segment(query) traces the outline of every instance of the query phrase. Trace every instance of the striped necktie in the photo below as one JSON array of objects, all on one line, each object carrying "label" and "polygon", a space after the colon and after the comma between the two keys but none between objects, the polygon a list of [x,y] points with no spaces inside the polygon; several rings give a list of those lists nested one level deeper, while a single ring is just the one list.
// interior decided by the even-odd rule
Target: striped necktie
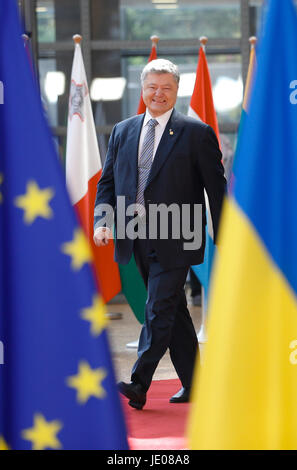
[{"label": "striped necktie", "polygon": [[[154,146],[155,136],[155,128],[157,124],[158,126],[158,121],[154,119],[150,119],[147,124],[148,129],[144,139],[142,147],[138,164],[138,185],[137,190],[136,203],[144,206],[144,189],[148,178],[152,163]],[[144,215],[144,210],[139,208],[138,213],[140,216]]]}]

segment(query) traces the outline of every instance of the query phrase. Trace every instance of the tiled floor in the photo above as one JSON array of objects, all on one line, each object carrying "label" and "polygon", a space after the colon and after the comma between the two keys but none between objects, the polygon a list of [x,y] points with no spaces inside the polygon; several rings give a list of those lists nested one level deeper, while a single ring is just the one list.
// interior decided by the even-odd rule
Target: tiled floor
[{"label": "tiled floor", "polygon": [[[113,313],[122,312],[122,319],[109,320],[108,328],[109,336],[116,375],[118,380],[130,381],[130,375],[132,367],[137,358],[137,349],[128,349],[126,346],[127,343],[137,340],[142,326],[137,321],[128,304],[122,303],[121,304],[113,303],[106,306],[107,312]],[[160,362],[154,376],[155,380],[178,378],[176,374],[170,359],[168,351]],[[192,316],[196,331],[198,332],[201,324],[201,308],[197,307],[189,306],[189,310]]]}]

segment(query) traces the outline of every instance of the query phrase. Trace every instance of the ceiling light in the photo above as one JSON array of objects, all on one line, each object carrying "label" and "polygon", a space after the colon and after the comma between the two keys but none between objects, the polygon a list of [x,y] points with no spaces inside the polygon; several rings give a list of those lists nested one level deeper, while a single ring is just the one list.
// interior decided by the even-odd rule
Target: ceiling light
[{"label": "ceiling light", "polygon": [[181,73],[180,77],[180,81],[178,91],[178,97],[188,97],[192,96],[193,91],[195,82],[196,75],[193,71],[193,73]]},{"label": "ceiling light", "polygon": [[44,87],[46,95],[50,103],[56,103],[58,99],[58,96],[63,95],[65,91],[65,75],[63,72],[57,71],[51,71],[46,74]]},{"label": "ceiling light", "polygon": [[152,3],[155,4],[175,4],[179,1],[177,0],[152,0]]},{"label": "ceiling light", "polygon": [[154,6],[156,7],[154,8],[159,9],[177,9],[178,7],[178,5],[176,4],[159,4]]},{"label": "ceiling light", "polygon": [[125,89],[126,83],[126,79],[123,77],[116,77],[112,78],[97,78],[92,81],[90,92],[92,101],[113,101],[120,100],[122,97]]},{"label": "ceiling light", "polygon": [[47,7],[43,7],[39,6],[41,7],[36,7],[36,13],[43,13],[48,12],[48,8]]},{"label": "ceiling light", "polygon": [[236,80],[225,76],[221,76],[217,81],[213,89],[213,95],[214,103],[215,107],[218,112],[226,112],[231,110],[242,104],[243,88],[243,83],[241,77]]}]

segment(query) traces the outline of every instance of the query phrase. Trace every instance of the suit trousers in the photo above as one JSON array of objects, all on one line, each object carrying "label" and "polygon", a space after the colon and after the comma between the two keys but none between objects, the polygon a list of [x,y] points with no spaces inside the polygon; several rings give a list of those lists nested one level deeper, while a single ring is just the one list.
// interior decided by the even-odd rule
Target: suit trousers
[{"label": "suit trousers", "polygon": [[198,341],[192,320],[188,310],[184,287],[189,266],[181,267],[168,270],[162,268],[154,251],[148,253],[148,240],[136,239],[134,243],[134,255],[137,266],[147,288],[148,294],[145,313],[145,319],[140,336],[138,350],[138,358],[132,370],[131,381],[141,384],[146,392],[151,383],[154,372],[160,360],[168,348],[173,365],[181,382],[184,387],[190,387],[191,385],[194,367],[198,351]]}]

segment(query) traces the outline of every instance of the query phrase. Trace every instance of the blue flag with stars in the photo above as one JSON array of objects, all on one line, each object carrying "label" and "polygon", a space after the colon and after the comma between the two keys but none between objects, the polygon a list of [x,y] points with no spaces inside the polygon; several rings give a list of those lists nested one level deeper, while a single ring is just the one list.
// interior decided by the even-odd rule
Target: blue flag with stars
[{"label": "blue flag with stars", "polygon": [[102,302],[95,283],[91,267],[92,255],[85,237],[78,224],[66,192],[64,179],[44,115],[23,45],[15,0],[0,1],[0,80],[3,84],[4,99],[0,105],[0,339],[3,353],[0,357],[0,449],[127,449],[126,431],[121,407],[116,388],[106,332],[106,319]]}]

